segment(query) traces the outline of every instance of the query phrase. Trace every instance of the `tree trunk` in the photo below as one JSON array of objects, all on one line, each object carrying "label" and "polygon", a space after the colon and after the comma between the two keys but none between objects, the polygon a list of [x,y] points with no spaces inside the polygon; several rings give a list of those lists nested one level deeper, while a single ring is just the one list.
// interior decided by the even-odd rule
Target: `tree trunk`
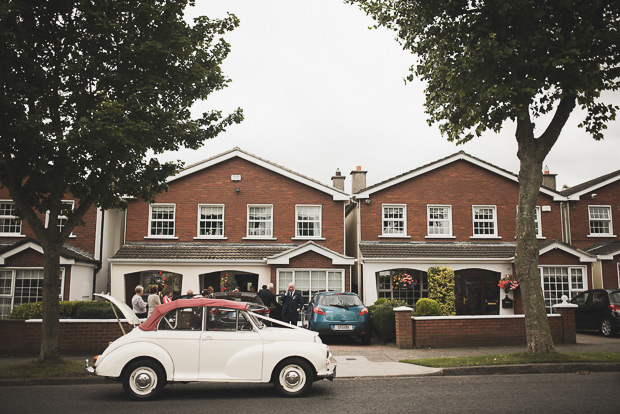
[{"label": "tree trunk", "polygon": [[42,314],[41,337],[40,360],[51,361],[60,359],[59,324],[59,306],[60,284],[60,246],[52,244],[44,246],[44,268]]},{"label": "tree trunk", "polygon": [[529,352],[545,353],[554,351],[554,346],[548,321],[543,295],[538,267],[539,250],[534,223],[536,205],[542,180],[542,164],[545,157],[537,153],[533,147],[528,150],[520,148],[519,153],[520,165],[519,180],[520,186],[517,218],[516,222],[517,244],[515,259],[516,272],[519,279],[524,306],[527,346]]}]

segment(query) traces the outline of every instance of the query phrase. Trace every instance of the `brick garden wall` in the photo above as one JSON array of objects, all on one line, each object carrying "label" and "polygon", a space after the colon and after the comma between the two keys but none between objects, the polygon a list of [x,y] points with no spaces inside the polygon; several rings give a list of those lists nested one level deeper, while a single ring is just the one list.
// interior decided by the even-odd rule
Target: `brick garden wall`
[{"label": "brick garden wall", "polygon": [[[525,319],[524,315],[506,315],[430,317],[411,317],[411,308],[403,308],[399,312],[396,308],[396,339],[398,348],[440,348],[486,346],[526,345]],[[576,331],[574,313],[574,308],[558,308],[559,314],[548,315],[549,323],[554,343],[576,343]]]},{"label": "brick garden wall", "polygon": [[[122,336],[122,332],[116,320],[61,320],[59,328],[60,338],[60,350],[63,355],[81,354],[94,355],[102,353],[110,342]],[[36,320],[27,321],[23,320],[0,320],[0,332],[2,332],[2,341],[0,341],[0,354],[7,355],[36,355],[40,353],[41,330],[41,322]],[[126,333],[134,328],[126,323],[122,323]]]}]

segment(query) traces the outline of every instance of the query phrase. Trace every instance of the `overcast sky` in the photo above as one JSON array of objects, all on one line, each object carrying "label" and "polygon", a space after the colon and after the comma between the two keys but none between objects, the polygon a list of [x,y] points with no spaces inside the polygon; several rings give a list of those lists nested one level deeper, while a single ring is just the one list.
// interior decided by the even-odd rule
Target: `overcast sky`
[{"label": "overcast sky", "polygon": [[[226,16],[227,11],[236,14],[241,25],[225,37],[233,49],[223,65],[224,72],[232,81],[226,89],[215,94],[208,101],[197,104],[195,110],[218,109],[229,112],[238,107],[244,108],[245,120],[204,145],[200,150],[165,154],[164,159],[181,159],[188,165],[236,147],[328,184],[337,167],[347,176],[345,190],[350,191],[350,171],[359,165],[367,172],[367,184],[371,185],[455,153],[461,150],[517,174],[519,165],[513,124],[507,123],[500,134],[490,133],[458,147],[441,136],[436,125],[428,126],[424,109],[424,87],[420,81],[403,82],[416,57],[402,49],[391,32],[384,29],[368,30],[373,21],[356,7],[344,4],[342,0],[196,0],[197,6],[188,10],[188,16],[206,15],[212,18]],[[571,186],[619,169],[620,139],[620,121],[610,123],[604,141],[596,142],[578,126],[584,114],[577,110],[572,115],[559,140],[545,161],[551,172],[557,174],[558,189],[565,184]],[[620,92],[606,95],[609,101],[620,105]]]}]

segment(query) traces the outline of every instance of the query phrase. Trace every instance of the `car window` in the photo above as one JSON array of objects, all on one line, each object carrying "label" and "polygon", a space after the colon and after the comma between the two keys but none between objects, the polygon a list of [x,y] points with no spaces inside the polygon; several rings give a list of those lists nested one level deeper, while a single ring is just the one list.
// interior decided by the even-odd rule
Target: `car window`
[{"label": "car window", "polygon": [[606,303],[607,301],[607,293],[604,291],[597,291],[592,293],[592,302],[593,304],[600,303]]},{"label": "car window", "polygon": [[203,307],[194,307],[192,308],[181,308],[172,310],[163,316],[158,325],[158,330],[202,330],[203,311]]},{"label": "car window", "polygon": [[589,294],[587,291],[576,296],[571,302],[578,305],[584,305],[586,302],[589,295]]},{"label": "car window", "polygon": [[620,304],[620,291],[617,291],[610,293],[609,298],[610,298],[610,302],[614,304]]},{"label": "car window", "polygon": [[359,306],[363,306],[363,304],[359,297],[355,295],[325,295],[320,298],[319,303],[320,305],[329,306],[344,307]]},{"label": "car window", "polygon": [[206,330],[211,331],[231,331],[246,330],[244,331],[252,330],[252,325],[248,320],[243,312],[231,309],[218,307],[208,307],[207,315],[208,313]]}]

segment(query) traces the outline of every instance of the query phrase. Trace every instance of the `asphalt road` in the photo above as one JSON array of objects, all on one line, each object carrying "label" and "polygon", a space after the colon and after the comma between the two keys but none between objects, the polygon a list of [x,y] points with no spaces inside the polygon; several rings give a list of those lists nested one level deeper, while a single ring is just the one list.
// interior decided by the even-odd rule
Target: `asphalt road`
[{"label": "asphalt road", "polygon": [[159,400],[152,402],[133,402],[126,398],[119,383],[112,382],[77,385],[20,386],[0,387],[0,399],[3,413],[36,413],[40,414],[69,413],[170,413],[174,412],[247,413],[269,412],[274,414],[299,412],[308,413],[444,413],[522,413],[542,412],[546,414],[573,412],[618,413],[620,409],[620,373],[575,373],[571,374],[509,375],[451,377],[409,377],[337,379],[332,383],[326,381],[315,383],[309,395],[301,399],[287,399],[276,396],[271,385],[225,384],[192,384],[167,386]]}]

